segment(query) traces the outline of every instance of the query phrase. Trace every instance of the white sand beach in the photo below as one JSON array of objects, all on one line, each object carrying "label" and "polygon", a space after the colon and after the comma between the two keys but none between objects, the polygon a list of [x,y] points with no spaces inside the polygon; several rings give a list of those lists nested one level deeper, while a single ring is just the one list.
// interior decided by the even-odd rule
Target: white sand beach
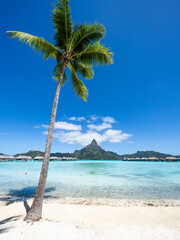
[{"label": "white sand beach", "polygon": [[[0,240],[29,240],[33,239],[40,240],[60,240],[79,240],[83,239],[100,240],[167,240],[180,240],[180,207],[154,207],[134,206],[124,207],[126,206],[88,205],[62,204],[57,202],[49,201],[45,201],[43,208],[43,219],[39,222],[29,223],[23,222],[23,217],[25,216],[26,212],[23,202],[16,202],[7,206],[4,204],[0,204]],[[28,201],[29,206],[32,201]]]}]

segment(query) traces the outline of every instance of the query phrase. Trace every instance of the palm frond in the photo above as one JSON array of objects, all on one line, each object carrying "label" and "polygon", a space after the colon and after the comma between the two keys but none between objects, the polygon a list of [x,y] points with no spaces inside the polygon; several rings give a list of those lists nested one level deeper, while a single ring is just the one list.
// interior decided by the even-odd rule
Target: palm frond
[{"label": "palm frond", "polygon": [[[57,64],[53,70],[53,75],[54,73],[53,79],[56,79],[54,80],[59,81],[59,79],[62,69],[63,63],[59,63],[61,64]],[[64,84],[67,80],[66,73],[64,73],[62,84],[63,87]]]},{"label": "palm frond", "polygon": [[84,24],[74,24],[73,27],[73,35],[78,29],[79,31],[80,27]]},{"label": "palm frond", "polygon": [[69,69],[70,67],[71,73],[71,84],[73,88],[75,91],[76,95],[83,99],[84,101],[88,101],[87,100],[88,91],[86,87],[83,83],[78,77],[75,70],[70,62],[68,64]]},{"label": "palm frond", "polygon": [[65,51],[67,51],[72,34],[72,22],[70,10],[69,5],[69,0],[58,0],[58,2],[59,3],[55,4],[55,7],[53,11],[52,18],[56,32],[54,38],[56,45],[56,46]]},{"label": "palm frond", "polygon": [[29,45],[32,48],[39,53],[42,54],[46,61],[49,57],[53,57],[53,58],[57,59],[59,55],[62,55],[62,52],[58,51],[60,50],[48,42],[43,38],[32,35],[27,33],[16,31],[7,31],[6,33],[9,38],[15,38],[19,40],[19,41]]},{"label": "palm frond", "polygon": [[104,36],[106,32],[104,25],[96,22],[93,24],[84,24],[78,27],[76,27],[76,29],[73,34],[69,51],[79,52],[83,50],[91,43],[91,44],[101,40]]},{"label": "palm frond", "polygon": [[77,53],[72,56],[73,57],[78,60],[81,61],[86,64],[92,64],[103,65],[112,64],[113,62],[113,54],[114,53],[110,52],[110,49],[105,47],[102,43],[101,45],[100,42],[96,42],[98,43],[90,44],[89,44],[87,48],[83,51],[81,53]]},{"label": "palm frond", "polygon": [[71,63],[76,72],[82,75],[83,78],[88,79],[92,79],[94,76],[94,72],[92,66],[92,65],[85,64],[76,60],[72,61],[71,62]]}]

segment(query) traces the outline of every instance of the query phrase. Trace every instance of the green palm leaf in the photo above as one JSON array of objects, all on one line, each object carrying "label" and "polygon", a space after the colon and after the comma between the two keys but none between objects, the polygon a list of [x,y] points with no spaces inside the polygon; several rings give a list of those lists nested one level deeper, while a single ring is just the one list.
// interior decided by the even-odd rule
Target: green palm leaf
[{"label": "green palm leaf", "polygon": [[94,24],[84,24],[79,27],[79,28],[77,27],[75,32],[73,34],[69,51],[79,52],[83,50],[91,43],[95,43],[96,41],[100,41],[104,36],[106,31],[104,25],[95,22]]},{"label": "green palm leaf", "polygon": [[55,4],[55,9],[54,7],[52,18],[56,32],[54,38],[56,45],[56,46],[65,51],[67,51],[72,34],[72,22],[70,10],[69,5],[69,0],[58,0],[58,2],[59,3]]},{"label": "green palm leaf", "polygon": [[56,59],[62,55],[62,52],[61,52],[54,46],[48,42],[43,38],[35,36],[32,35],[27,33],[16,31],[7,31],[7,36],[10,38],[15,38],[19,40],[19,41],[29,45],[32,48],[39,53],[42,54],[45,59],[47,59],[50,57],[52,57]]},{"label": "green palm leaf", "polygon": [[81,53],[77,53],[72,56],[73,57],[78,60],[81,61],[86,64],[95,64],[95,63],[99,65],[105,65],[112,64],[113,62],[113,54],[114,53],[110,52],[110,49],[105,47],[102,43],[101,45],[100,42],[96,42],[98,43],[90,44],[89,44],[87,48],[83,51]]},{"label": "green palm leaf", "polygon": [[[59,81],[60,76],[62,69],[63,63],[59,63],[61,64],[57,64],[53,70],[54,75],[53,78],[54,79],[57,81]],[[64,73],[62,84],[63,87],[64,84],[67,80],[66,73]]]},{"label": "green palm leaf", "polygon": [[72,61],[71,62],[71,63],[76,72],[77,72],[82,75],[83,78],[88,79],[92,79],[94,76],[94,72],[92,66],[92,65],[85,64],[76,60]]},{"label": "green palm leaf", "polygon": [[70,62],[68,65],[69,69],[70,67],[71,73],[71,83],[74,90],[77,95],[78,96],[84,100],[84,101],[88,101],[87,100],[88,91],[86,87],[83,83],[78,77],[75,70],[71,64]]}]

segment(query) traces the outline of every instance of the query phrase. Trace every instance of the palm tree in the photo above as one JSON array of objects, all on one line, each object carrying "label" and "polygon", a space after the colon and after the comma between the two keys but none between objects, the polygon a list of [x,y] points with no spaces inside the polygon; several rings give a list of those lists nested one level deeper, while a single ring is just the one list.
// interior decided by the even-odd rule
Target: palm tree
[{"label": "palm tree", "polygon": [[71,13],[69,6],[69,0],[58,0],[54,7],[52,18],[54,24],[55,32],[54,38],[55,46],[48,42],[43,38],[22,32],[16,31],[8,31],[7,36],[11,38],[16,38],[20,41],[27,44],[37,52],[41,54],[44,58],[46,60],[51,57],[56,60],[56,66],[54,69],[54,77],[57,81],[57,86],[51,116],[44,157],[37,190],[33,203],[30,210],[24,220],[29,220],[36,221],[40,219],[42,215],[42,206],[44,195],[47,176],[52,142],[55,122],[56,114],[60,91],[61,87],[67,79],[65,72],[67,66],[70,70],[71,76],[71,84],[77,95],[86,102],[88,91],[83,82],[79,79],[79,75],[86,79],[92,79],[94,75],[93,64],[102,65],[114,63],[112,59],[113,55],[114,54],[99,41],[104,37],[106,31],[103,25],[96,22],[93,24],[72,25]]}]

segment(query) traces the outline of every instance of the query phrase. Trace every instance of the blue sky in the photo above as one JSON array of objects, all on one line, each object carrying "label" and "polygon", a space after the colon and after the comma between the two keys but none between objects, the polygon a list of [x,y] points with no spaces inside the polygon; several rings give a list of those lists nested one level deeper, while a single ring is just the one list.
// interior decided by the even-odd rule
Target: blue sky
[{"label": "blue sky", "polygon": [[[103,41],[115,52],[114,65],[95,68],[95,76],[93,80],[84,82],[89,90],[89,95],[87,103],[76,97],[68,82],[62,89],[58,108],[55,135],[51,152],[71,152],[82,147],[95,136],[103,148],[120,153],[132,153],[138,150],[152,150],[180,155],[180,68],[179,63],[180,49],[179,45],[180,35],[180,20],[179,16],[180,6],[180,0],[154,0],[150,1],[138,0],[113,0],[109,1],[91,0],[87,1],[77,0],[70,0],[71,11],[74,23],[92,22],[96,20],[104,24],[107,29],[107,35]],[[57,83],[52,78],[52,70],[55,65],[53,60],[44,61],[42,57],[33,52],[29,47],[20,43],[16,40],[8,39],[5,35],[5,31],[10,30],[24,31],[38,36],[42,36],[48,41],[52,42],[54,30],[50,17],[53,6],[53,1],[28,0],[8,1],[1,1],[1,12],[0,17],[1,23],[1,59],[0,84],[1,88],[0,101],[0,152],[7,154],[13,154],[37,149],[44,151],[47,127],[49,123],[51,109]],[[110,117],[109,121],[105,121],[106,117]]]}]

